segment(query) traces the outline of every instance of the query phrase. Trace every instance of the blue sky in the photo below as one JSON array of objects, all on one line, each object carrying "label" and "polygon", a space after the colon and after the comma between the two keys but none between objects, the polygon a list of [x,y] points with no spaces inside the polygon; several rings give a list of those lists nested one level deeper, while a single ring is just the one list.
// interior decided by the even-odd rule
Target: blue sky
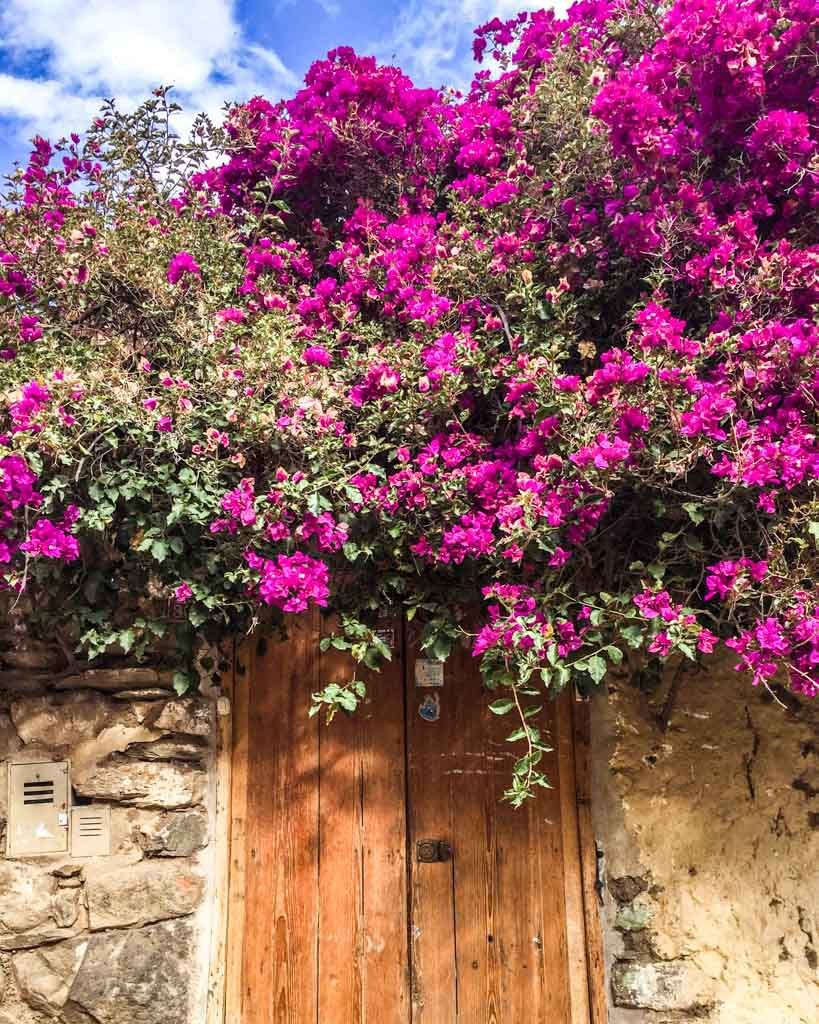
[{"label": "blue sky", "polygon": [[216,118],[225,100],[242,100],[259,93],[274,98],[293,94],[310,63],[337,45],[349,45],[387,61],[395,60],[419,85],[467,85],[472,73],[471,34],[473,27],[497,15],[508,18],[527,6],[524,0],[0,0],[0,171],[8,170],[13,159],[24,159],[28,151],[27,139],[37,132],[53,138],[85,127],[103,96],[115,96],[122,106],[134,106],[158,84],[174,84],[178,100],[192,113],[203,109]]}]

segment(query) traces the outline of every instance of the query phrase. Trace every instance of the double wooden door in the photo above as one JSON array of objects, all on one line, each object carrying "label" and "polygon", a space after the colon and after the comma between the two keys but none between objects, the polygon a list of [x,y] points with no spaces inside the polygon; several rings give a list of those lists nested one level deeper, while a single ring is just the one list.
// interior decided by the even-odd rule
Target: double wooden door
[{"label": "double wooden door", "polygon": [[366,674],[367,700],[353,715],[339,713],[331,724],[307,715],[311,693],[332,681],[348,681],[355,666],[339,651],[319,652],[321,619],[306,615],[294,625],[286,642],[268,640],[239,656],[235,686],[227,1003],[229,1024],[589,1024],[589,996],[570,702],[562,699],[546,713],[555,749],[545,767],[554,786],[517,811],[500,799],[509,781],[511,749],[503,739],[515,725],[490,713],[469,651],[457,651],[444,665],[442,682],[432,664],[420,664],[409,627],[392,629],[393,661],[379,675]]}]

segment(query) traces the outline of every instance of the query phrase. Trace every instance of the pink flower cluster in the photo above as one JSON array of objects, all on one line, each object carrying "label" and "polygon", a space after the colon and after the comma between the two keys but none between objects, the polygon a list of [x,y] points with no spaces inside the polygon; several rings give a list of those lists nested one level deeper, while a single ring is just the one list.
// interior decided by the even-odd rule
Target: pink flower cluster
[{"label": "pink flower cluster", "polygon": [[267,559],[249,550],[245,556],[247,564],[260,577],[254,589],[263,604],[275,606],[285,612],[294,613],[304,611],[313,603],[321,607],[327,606],[329,595],[329,571],[326,564],[299,551],[291,555],[279,555],[274,559]]},{"label": "pink flower cluster", "polygon": [[[423,572],[443,591],[466,580],[490,602],[475,653],[576,655],[591,632],[589,610],[560,616],[547,611],[549,595],[597,573],[610,538],[619,548],[623,603],[660,657],[684,643],[706,653],[718,640],[696,620],[705,609],[745,617],[733,645],[758,678],[767,680],[780,661],[791,659],[796,687],[806,694],[817,681],[815,593],[784,599],[806,585],[812,504],[819,472],[819,333],[816,322],[819,288],[817,0],[681,0],[655,7],[638,0],[580,0],[562,16],[549,9],[493,20],[476,31],[475,56],[494,55],[500,71],[480,70],[465,96],[417,88],[402,71],[341,47],[313,65],[293,99],[273,103],[258,97],[230,111],[224,160],[208,165],[167,208],[145,210],[145,229],[167,237],[157,308],[175,310],[202,296],[205,358],[185,352],[150,390],[143,370],[133,376],[158,449],[186,460],[188,447],[219,480],[203,550],[247,561],[254,599],[289,612],[329,602],[330,566],[371,563],[383,574]],[[108,225],[82,219],[101,204],[99,163],[70,143],[57,169],[50,144],[38,138],[21,186],[26,230],[0,254],[0,359],[18,374],[4,413],[0,443],[50,459],[74,416],[59,405],[61,386],[53,377],[31,378],[74,294],[77,325],[96,304],[95,262],[105,267]],[[26,535],[21,509],[39,505],[28,463],[14,454],[0,460],[0,561],[22,553],[69,560],[79,551],[71,526],[40,518]],[[189,225],[211,225],[237,248],[234,288],[208,281],[213,254]],[[554,118],[553,82],[583,114],[583,138]],[[647,565],[673,547],[666,590],[646,585]],[[180,604],[194,596],[184,577],[204,578],[177,565],[170,583]],[[45,282],[46,253],[56,254],[53,281]],[[631,543],[656,550],[631,562]],[[778,566],[791,560],[794,578],[783,582]]]},{"label": "pink flower cluster", "polygon": [[776,675],[782,662],[788,666],[792,689],[808,697],[819,697],[819,607],[814,597],[806,594],[797,594],[794,601],[781,613],[760,618],[753,627],[740,633],[738,637],[728,639],[725,643],[739,655],[738,670],[745,669],[752,672],[754,684],[766,683]]},{"label": "pink flower cluster", "polygon": [[26,508],[37,508],[42,502],[42,496],[35,490],[36,476],[20,456],[11,455],[0,458],[0,566],[10,567],[15,556],[20,552],[31,558],[46,558],[69,562],[77,559],[80,553],[79,542],[72,532],[79,515],[79,509],[72,504],[67,507],[60,523],[55,523],[46,518],[37,519],[32,528],[21,536],[19,513]]}]

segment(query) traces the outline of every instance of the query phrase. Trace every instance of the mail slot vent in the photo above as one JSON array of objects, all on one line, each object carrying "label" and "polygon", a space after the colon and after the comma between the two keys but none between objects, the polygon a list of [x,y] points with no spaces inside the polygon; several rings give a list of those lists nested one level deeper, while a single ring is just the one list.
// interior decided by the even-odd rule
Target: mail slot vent
[{"label": "mail slot vent", "polygon": [[69,818],[70,804],[69,763],[63,762],[13,762],[9,764],[8,782],[9,790],[9,804],[7,857],[19,857],[65,853],[69,846]]},{"label": "mail slot vent", "polygon": [[103,817],[100,813],[96,815],[82,814],[77,813],[78,827],[77,833],[81,838],[92,837],[98,837],[104,833]]},{"label": "mail slot vent", "polygon": [[105,856],[110,853],[110,810],[107,806],[101,807],[85,806],[71,810],[71,853],[73,857]]},{"label": "mail slot vent", "polygon": [[53,805],[54,801],[54,780],[23,782],[23,801],[24,805],[42,804],[49,805]]}]

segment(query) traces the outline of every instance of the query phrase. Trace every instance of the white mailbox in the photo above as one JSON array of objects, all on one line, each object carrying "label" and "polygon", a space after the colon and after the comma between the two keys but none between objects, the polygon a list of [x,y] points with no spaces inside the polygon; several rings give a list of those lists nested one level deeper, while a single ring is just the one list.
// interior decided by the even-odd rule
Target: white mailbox
[{"label": "white mailbox", "polygon": [[69,847],[69,820],[70,804],[69,763],[59,762],[9,763],[9,802],[7,853],[8,857],[20,857],[67,852]]}]

